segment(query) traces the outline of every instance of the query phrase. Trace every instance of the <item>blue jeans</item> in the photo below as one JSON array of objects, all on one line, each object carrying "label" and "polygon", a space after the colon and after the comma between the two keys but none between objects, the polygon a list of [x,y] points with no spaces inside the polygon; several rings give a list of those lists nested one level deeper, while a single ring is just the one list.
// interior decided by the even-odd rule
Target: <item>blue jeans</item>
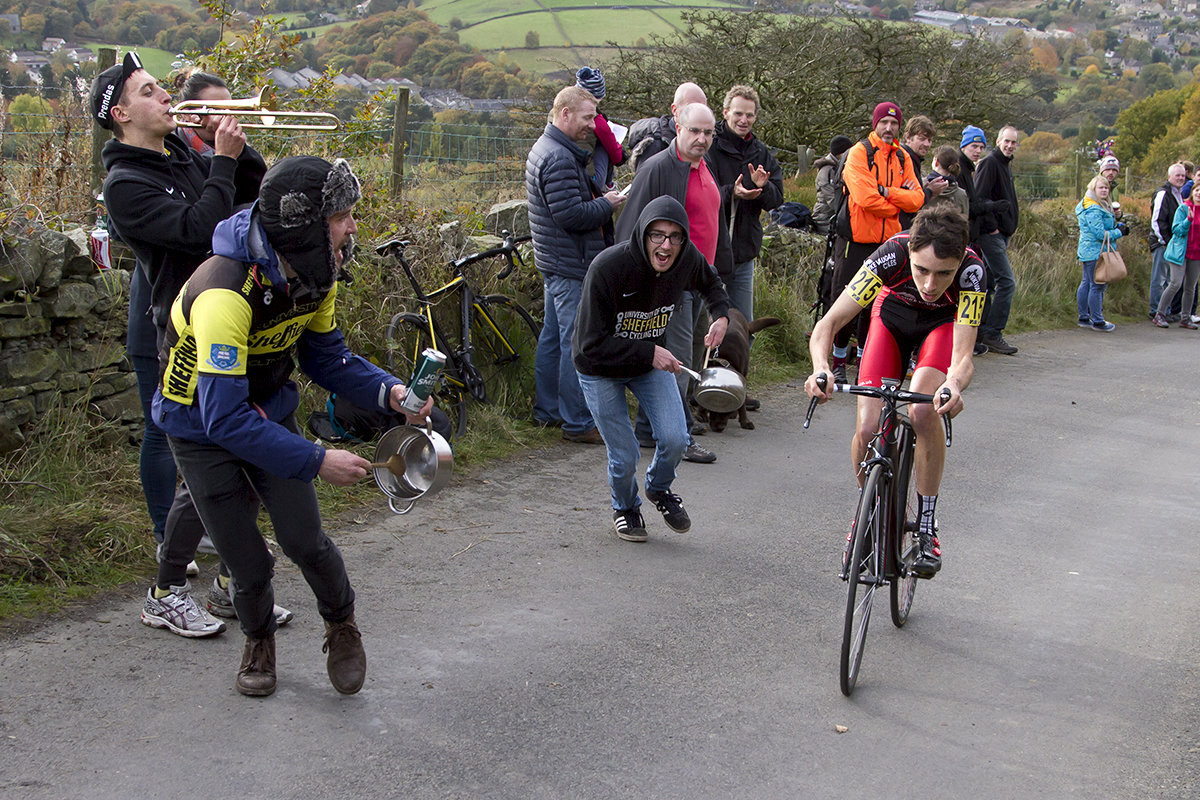
[{"label": "blue jeans", "polygon": [[978,242],[989,273],[988,298],[979,335],[985,339],[995,339],[1000,338],[1007,324],[1015,291],[1015,279],[1007,254],[1009,238],[999,232],[992,234],[982,234],[979,238]]},{"label": "blue jeans", "polygon": [[678,387],[672,375],[661,370],[654,369],[633,378],[621,379],[579,374],[578,380],[606,446],[608,457],[608,477],[614,511],[636,510],[641,504],[637,491],[636,469],[639,458],[639,444],[630,423],[626,389],[630,390],[638,401],[639,411],[647,414],[656,442],[655,452],[646,473],[646,491],[663,492],[670,490],[688,443],[688,434]]},{"label": "blue jeans", "polygon": [[149,513],[153,526],[153,535],[158,543],[163,541],[168,514],[176,491],[177,473],[175,462],[165,433],[152,421],[151,404],[159,379],[158,359],[154,357],[132,356],[144,418],[144,430],[139,462],[140,478]]},{"label": "blue jeans", "polygon": [[726,286],[731,306],[739,310],[748,321],[753,321],[754,277],[755,260],[751,260],[734,264],[732,278]]},{"label": "blue jeans", "polygon": [[1149,295],[1149,314],[1156,314],[1163,291],[1169,280],[1170,270],[1165,259],[1166,246],[1156,248],[1152,255],[1152,271]]},{"label": "blue jeans", "polygon": [[[662,346],[672,353],[685,367],[694,368],[693,359],[693,332],[698,318],[702,310],[703,299],[690,291],[685,291],[676,305],[663,337]],[[686,429],[689,433],[689,443],[691,443],[690,435],[694,422],[687,399],[690,377],[682,371],[673,377],[677,384],[685,415]],[[637,438],[641,440],[653,439],[652,426],[643,409],[639,406],[636,418],[635,431]]]},{"label": "blue jeans", "polygon": [[542,423],[555,423],[561,421],[565,432],[576,435],[585,433],[596,426],[584,400],[572,359],[571,346],[577,312],[582,292],[582,282],[556,275],[544,275],[545,312],[535,360],[535,393],[534,418]]},{"label": "blue jeans", "polygon": [[1105,322],[1103,312],[1103,299],[1108,284],[1098,284],[1094,282],[1094,272],[1097,260],[1082,261],[1083,274],[1081,283],[1077,291],[1077,303],[1079,320],[1087,319],[1094,325],[1101,325]]}]

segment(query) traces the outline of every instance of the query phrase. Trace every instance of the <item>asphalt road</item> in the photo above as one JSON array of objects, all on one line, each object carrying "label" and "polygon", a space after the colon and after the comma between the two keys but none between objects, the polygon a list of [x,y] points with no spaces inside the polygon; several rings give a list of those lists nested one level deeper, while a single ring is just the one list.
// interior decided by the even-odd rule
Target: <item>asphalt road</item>
[{"label": "asphalt road", "polygon": [[266,700],[240,697],[232,687],[244,639],[235,629],[211,640],[186,640],[139,624],[140,586],[0,642],[0,795],[6,798],[774,798],[1194,798],[1200,796],[1196,486],[1199,407],[1195,385],[1200,335],[1139,324],[1105,334],[1073,330],[1013,337],[1019,356],[983,356],[956,427],[939,509],[946,566],[936,580],[920,583],[909,625],[896,631],[883,608],[872,621],[861,678],[851,700],[838,692],[837,665],[845,594],[836,572],[854,499],[847,451],[853,400],[840,396],[820,410],[810,431],[801,431],[802,391],[793,387],[762,388],[756,429],[705,437],[721,459],[712,466],[683,464],[676,486],[693,516],[693,533],[675,535],[652,513],[648,544],[621,543],[612,533],[602,449],[569,445],[527,454],[456,483],[404,518],[377,510],[333,533],[348,561],[369,659],[367,684],[357,696],[337,696],[324,674],[320,618],[295,568],[281,564],[276,596],[299,615],[278,637],[279,690]]}]

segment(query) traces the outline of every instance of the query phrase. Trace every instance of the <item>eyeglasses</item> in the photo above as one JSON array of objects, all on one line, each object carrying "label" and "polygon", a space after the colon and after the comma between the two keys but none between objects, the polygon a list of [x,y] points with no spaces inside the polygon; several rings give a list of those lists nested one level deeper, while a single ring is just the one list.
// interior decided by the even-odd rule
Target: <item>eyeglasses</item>
[{"label": "eyeglasses", "polygon": [[698,128],[690,126],[684,126],[684,129],[688,131],[694,135],[703,136],[707,138],[712,138],[715,134],[715,130],[710,128],[706,129]]},{"label": "eyeglasses", "polygon": [[655,244],[661,244],[669,239],[672,245],[680,245],[684,243],[685,239],[685,235],[679,232],[668,234],[658,231],[649,231],[646,235],[649,240]]}]

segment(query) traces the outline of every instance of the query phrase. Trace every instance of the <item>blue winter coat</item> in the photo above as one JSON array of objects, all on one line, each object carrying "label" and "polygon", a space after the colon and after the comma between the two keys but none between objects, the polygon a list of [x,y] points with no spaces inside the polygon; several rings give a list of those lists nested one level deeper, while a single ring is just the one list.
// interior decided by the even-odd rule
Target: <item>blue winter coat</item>
[{"label": "blue winter coat", "polygon": [[536,267],[544,273],[582,281],[591,262],[606,246],[602,226],[611,220],[613,208],[609,201],[601,197],[593,198],[586,169],[590,152],[580,147],[552,124],[547,124],[544,132],[531,149],[526,163],[526,184],[530,225],[534,246]]},{"label": "blue winter coat", "polygon": [[1172,239],[1168,242],[1164,258],[1169,262],[1180,265],[1185,263],[1187,243],[1192,221],[1188,215],[1188,204],[1179,204],[1172,221]]},{"label": "blue winter coat", "polygon": [[1106,231],[1113,247],[1122,234],[1117,228],[1113,214],[1095,200],[1086,197],[1077,204],[1075,211],[1079,227],[1079,241],[1077,249],[1077,258],[1084,263],[1097,260],[1102,249]]}]

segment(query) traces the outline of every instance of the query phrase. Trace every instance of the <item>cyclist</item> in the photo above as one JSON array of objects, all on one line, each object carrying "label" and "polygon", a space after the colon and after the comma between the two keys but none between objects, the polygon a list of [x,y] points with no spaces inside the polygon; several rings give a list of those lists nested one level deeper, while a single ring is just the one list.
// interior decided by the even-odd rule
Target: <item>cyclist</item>
[{"label": "cyclist", "polygon": [[[910,230],[898,233],[883,243],[866,261],[811,334],[810,349],[814,370],[805,383],[806,393],[824,403],[832,396],[832,385],[821,390],[816,377],[831,374],[830,356],[834,334],[864,308],[871,306],[871,320],[857,383],[878,388],[884,379],[903,379],[912,354],[917,354],[910,390],[938,396],[943,388],[950,391],[949,400],[911,406],[910,417],[916,436],[914,473],[920,508],[920,553],[913,567],[918,577],[932,577],[941,567],[940,544],[934,533],[934,512],[945,460],[945,446],[938,415],[956,416],[963,408],[961,393],[969,384],[973,374],[973,351],[986,293],[985,269],[979,256],[968,247],[969,223],[959,210],[944,205],[919,211]],[[882,400],[858,397],[857,424],[851,447],[852,462],[861,491],[866,474],[859,467],[877,430]]]}]

